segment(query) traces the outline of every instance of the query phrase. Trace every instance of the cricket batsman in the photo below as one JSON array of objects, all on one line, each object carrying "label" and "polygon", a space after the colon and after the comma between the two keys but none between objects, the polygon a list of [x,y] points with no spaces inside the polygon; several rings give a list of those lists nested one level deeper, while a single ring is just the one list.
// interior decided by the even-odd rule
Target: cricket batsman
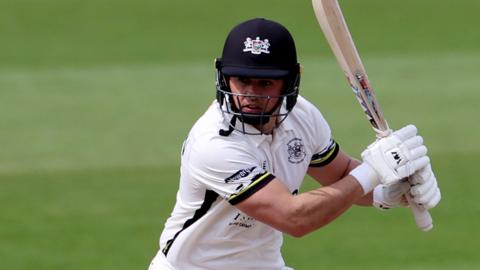
[{"label": "cricket batsman", "polygon": [[[150,265],[149,270],[171,269],[186,270],[222,269],[237,270],[257,269],[270,270],[290,270],[281,254],[283,234],[301,237],[321,228],[337,218],[354,205],[373,206],[383,210],[406,205],[405,195],[412,196],[414,202],[424,209],[431,209],[439,203],[441,196],[424,143],[415,126],[409,125],[392,132],[389,136],[373,141],[361,154],[362,160],[357,160],[342,151],[322,113],[311,103],[299,94],[301,68],[298,62],[294,40],[288,30],[279,23],[267,19],[257,18],[240,23],[231,30],[226,39],[221,58],[216,59],[216,98],[191,129],[181,151],[181,172],[175,207],[165,224],[160,240],[160,248]],[[307,174],[320,183],[321,187],[307,192],[299,193],[304,178]]]}]

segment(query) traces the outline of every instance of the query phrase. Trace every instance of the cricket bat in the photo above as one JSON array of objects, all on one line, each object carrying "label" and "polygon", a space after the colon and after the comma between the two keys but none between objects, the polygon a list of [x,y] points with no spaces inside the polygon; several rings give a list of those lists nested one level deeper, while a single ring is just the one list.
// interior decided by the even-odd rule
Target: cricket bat
[{"label": "cricket bat", "polygon": [[[323,32],[334,54],[350,85],[366,116],[379,138],[384,137],[389,135],[391,131],[385,118],[371,86],[365,69],[352,38],[338,2],[337,0],[312,0],[313,7],[316,17]],[[433,224],[431,216],[428,211],[420,208],[411,200],[410,196],[407,196],[411,208],[417,225],[422,231],[427,231],[433,228]]]}]

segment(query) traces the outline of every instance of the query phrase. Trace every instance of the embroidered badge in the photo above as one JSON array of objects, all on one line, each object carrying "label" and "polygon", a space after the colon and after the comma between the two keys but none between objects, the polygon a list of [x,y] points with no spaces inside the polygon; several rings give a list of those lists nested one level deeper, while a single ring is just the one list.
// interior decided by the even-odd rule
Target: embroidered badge
[{"label": "embroidered badge", "polygon": [[244,43],[245,47],[243,51],[246,52],[250,52],[253,54],[260,55],[258,54],[264,53],[269,54],[270,52],[269,50],[270,44],[268,39],[260,40],[259,36],[258,38],[257,36],[255,40],[252,40],[249,36]]},{"label": "embroidered badge", "polygon": [[289,157],[288,156],[288,161],[291,163],[299,163],[303,161],[305,159],[306,155],[304,147],[302,140],[298,138],[294,138],[287,143],[287,149]]}]

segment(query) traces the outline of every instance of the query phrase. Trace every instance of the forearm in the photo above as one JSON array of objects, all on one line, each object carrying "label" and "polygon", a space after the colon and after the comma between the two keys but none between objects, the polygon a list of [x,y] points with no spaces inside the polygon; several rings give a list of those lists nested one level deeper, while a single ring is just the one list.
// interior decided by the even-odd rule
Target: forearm
[{"label": "forearm", "polygon": [[346,211],[350,207],[363,196],[363,190],[355,178],[351,176],[347,176],[342,179],[328,186],[322,187],[299,195],[294,198],[293,210],[295,212],[291,215],[295,221],[297,231],[295,236],[301,236],[322,227],[326,225]]},{"label": "forearm", "polygon": [[268,224],[276,229],[292,236],[299,237],[324,226],[343,213],[363,196],[364,192],[361,185],[354,177],[350,175],[332,184],[294,196],[290,192],[283,184],[282,182],[275,179],[244,201],[236,204],[236,207],[244,213],[261,222]]}]

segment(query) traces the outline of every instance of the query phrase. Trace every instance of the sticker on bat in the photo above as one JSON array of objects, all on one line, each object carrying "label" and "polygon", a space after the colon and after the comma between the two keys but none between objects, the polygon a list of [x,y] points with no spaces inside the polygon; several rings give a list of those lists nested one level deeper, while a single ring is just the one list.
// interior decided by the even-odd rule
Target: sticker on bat
[{"label": "sticker on bat", "polygon": [[358,90],[355,86],[351,85],[352,91],[354,92],[355,96],[359,102],[368,120],[374,128],[379,129],[378,125],[375,121],[371,111],[369,110],[365,100],[363,98]]},{"label": "sticker on bat", "polygon": [[357,80],[362,88],[367,98],[367,102],[371,105],[371,107],[374,111],[375,115],[379,116],[378,109],[377,111],[378,106],[376,103],[376,99],[372,91],[369,87],[369,83],[368,82],[364,76],[360,74],[356,74],[355,76]]}]

